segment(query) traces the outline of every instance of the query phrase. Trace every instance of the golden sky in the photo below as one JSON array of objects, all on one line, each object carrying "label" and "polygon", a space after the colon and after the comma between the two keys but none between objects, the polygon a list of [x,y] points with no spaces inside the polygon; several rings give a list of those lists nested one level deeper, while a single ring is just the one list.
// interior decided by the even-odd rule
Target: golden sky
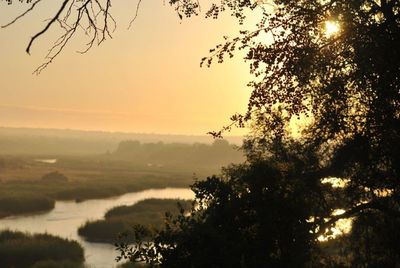
[{"label": "golden sky", "polygon": [[[196,18],[180,21],[173,8],[159,0],[143,1],[138,17],[131,29],[127,29],[130,20],[133,16],[136,5],[135,1],[120,0],[113,3],[112,11],[119,24],[112,40],[108,40],[99,47],[95,47],[83,56],[75,52],[84,48],[85,39],[81,36],[74,40],[56,60],[43,72],[38,76],[32,75],[32,71],[43,62],[46,51],[55,40],[57,31],[52,31],[33,45],[31,57],[24,52],[30,37],[42,28],[44,24],[43,20],[49,17],[59,1],[43,1],[35,12],[9,28],[0,30],[0,126],[36,127],[156,133],[185,134],[203,134],[212,130],[217,130],[228,122],[232,113],[245,111],[250,89],[245,86],[251,80],[247,65],[240,56],[209,68],[199,66],[200,59],[208,54],[208,50],[221,41],[223,35],[234,36],[241,27],[227,14],[218,20],[204,19],[204,14]],[[0,24],[3,25],[19,12],[22,5],[17,1],[10,6],[0,1]],[[243,134],[242,130],[235,130],[231,134]]]}]

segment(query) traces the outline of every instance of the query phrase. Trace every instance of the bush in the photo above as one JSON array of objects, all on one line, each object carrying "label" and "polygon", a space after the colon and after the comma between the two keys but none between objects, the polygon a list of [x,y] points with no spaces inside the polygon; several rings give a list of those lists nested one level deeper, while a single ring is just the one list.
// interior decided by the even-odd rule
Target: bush
[{"label": "bush", "polygon": [[46,174],[42,176],[42,181],[47,182],[68,182],[68,178],[64,175],[61,173],[57,171],[55,171]]},{"label": "bush", "polygon": [[96,221],[88,221],[82,226],[78,229],[78,234],[83,237],[89,241],[96,242],[105,242],[112,243],[117,240],[118,234],[129,229],[130,224],[121,220],[98,220]]}]

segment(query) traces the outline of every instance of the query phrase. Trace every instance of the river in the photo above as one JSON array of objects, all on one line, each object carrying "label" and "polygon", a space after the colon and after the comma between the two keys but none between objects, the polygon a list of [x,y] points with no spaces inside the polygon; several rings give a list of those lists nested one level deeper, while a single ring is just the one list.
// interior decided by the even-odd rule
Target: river
[{"label": "river", "polygon": [[0,220],[0,228],[35,233],[43,233],[45,232],[65,238],[76,240],[83,246],[85,252],[86,266],[92,268],[109,268],[116,267],[117,263],[114,260],[117,254],[113,245],[108,244],[87,242],[77,234],[77,229],[87,221],[92,220],[103,219],[106,211],[116,206],[125,205],[131,205],[143,200],[151,198],[157,198],[170,199],[174,198],[185,199],[194,199],[194,194],[191,190],[182,188],[166,188],[164,189],[152,189],[139,192],[130,193],[111,198],[91,200],[77,203],[73,201],[57,201],[53,210],[45,213],[30,215],[12,216]]}]

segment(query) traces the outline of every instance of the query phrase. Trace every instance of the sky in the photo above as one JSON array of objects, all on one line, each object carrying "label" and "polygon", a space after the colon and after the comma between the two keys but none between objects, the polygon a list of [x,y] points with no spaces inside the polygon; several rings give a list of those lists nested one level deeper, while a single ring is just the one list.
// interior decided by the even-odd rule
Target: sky
[{"label": "sky", "polygon": [[[228,123],[232,114],[245,111],[250,91],[246,85],[251,79],[248,70],[248,65],[240,55],[221,64],[216,64],[209,68],[200,68],[200,59],[208,54],[208,50],[223,41],[223,35],[235,36],[239,29],[245,29],[227,14],[216,20],[204,18],[204,13],[197,17],[181,21],[172,8],[161,0],[142,1],[137,19],[131,28],[126,29],[135,12],[136,2],[125,0],[113,1],[112,12],[117,21],[117,28],[112,38],[83,55],[75,52],[85,48],[85,40],[81,34],[74,39],[56,60],[38,76],[32,74],[33,70],[43,62],[45,54],[57,37],[58,30],[54,29],[34,43],[30,56],[24,52],[30,37],[42,29],[46,21],[54,12],[60,0],[43,0],[34,12],[17,23],[0,31],[0,126],[54,128],[172,134],[200,135],[220,128]],[[0,1],[0,25],[4,25],[17,15],[25,5],[15,1],[13,5],[7,5],[4,1]],[[232,135],[244,134],[245,130],[236,129],[231,132]]]}]

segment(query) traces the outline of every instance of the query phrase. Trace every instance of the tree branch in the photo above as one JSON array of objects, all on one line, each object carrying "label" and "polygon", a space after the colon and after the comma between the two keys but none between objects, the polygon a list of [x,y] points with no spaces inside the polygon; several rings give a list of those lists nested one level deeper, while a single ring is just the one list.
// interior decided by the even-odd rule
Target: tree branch
[{"label": "tree branch", "polygon": [[329,227],[330,227],[339,220],[342,219],[346,219],[354,216],[359,213],[360,213],[365,210],[370,209],[378,210],[386,213],[389,214],[394,217],[400,217],[400,211],[393,210],[388,208],[385,204],[382,204],[386,201],[390,201],[387,197],[382,199],[374,200],[367,203],[364,203],[356,206],[346,211],[345,213],[338,215],[332,217],[321,226],[317,233],[316,232],[317,237],[324,234]]},{"label": "tree branch", "polygon": [[129,29],[130,29],[133,23],[136,19],[138,15],[138,13],[140,6],[142,0],[138,0],[138,3],[137,4],[134,18],[130,21],[128,28]]},{"label": "tree branch", "polygon": [[13,24],[23,17],[27,14],[34,9],[37,4],[43,0],[38,0],[32,4],[31,7],[24,12],[18,16],[13,20],[5,25],[1,26],[1,28],[5,28]]},{"label": "tree branch", "polygon": [[26,49],[26,51],[29,55],[30,54],[30,50],[33,43],[36,39],[47,31],[51,26],[55,22],[56,22],[70,0],[64,0],[60,8],[56,14],[49,22],[44,29],[33,36],[30,41]]}]

